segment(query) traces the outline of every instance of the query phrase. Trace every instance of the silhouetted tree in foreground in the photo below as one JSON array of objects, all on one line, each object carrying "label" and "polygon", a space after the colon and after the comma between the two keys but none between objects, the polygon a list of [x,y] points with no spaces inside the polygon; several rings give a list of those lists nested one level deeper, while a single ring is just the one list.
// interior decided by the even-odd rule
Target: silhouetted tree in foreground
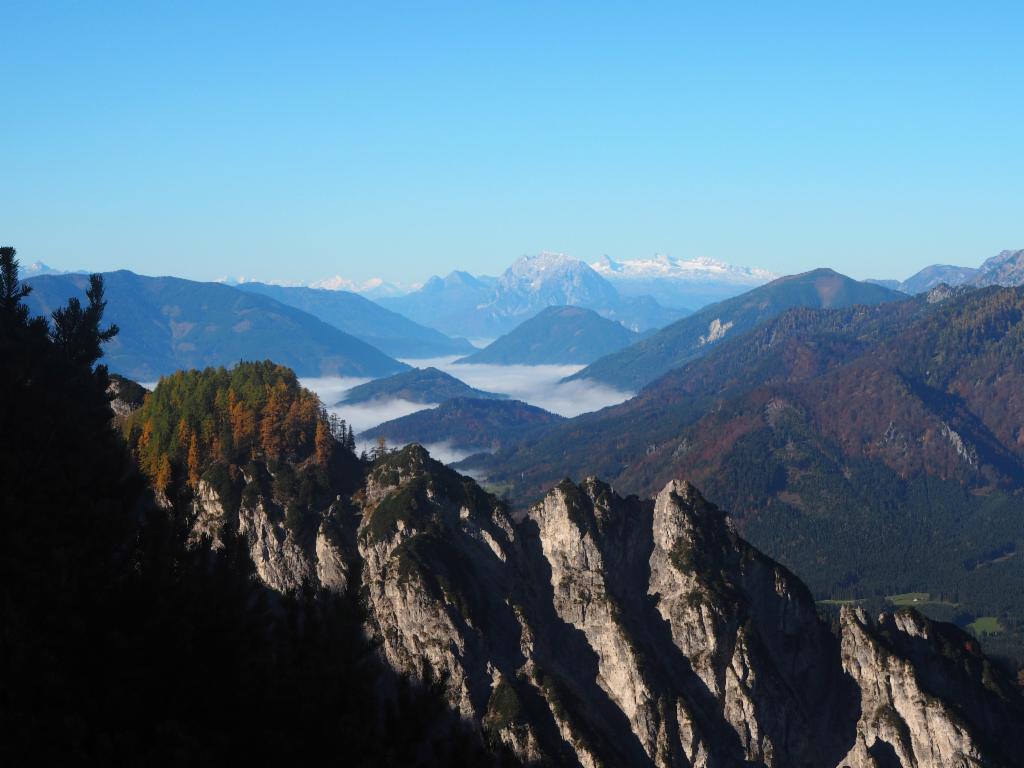
[{"label": "silhouetted tree in foreground", "polygon": [[387,675],[360,630],[364,617],[356,596],[324,594],[311,589],[286,597],[268,591],[255,578],[246,547],[228,535],[223,550],[186,546],[186,523],[181,512],[159,509],[111,420],[106,367],[95,364],[117,328],[103,328],[103,279],[92,276],[85,307],[73,298],[51,320],[29,319],[13,247],[0,250],[0,651],[0,764],[205,765],[249,764],[408,765],[467,765],[492,763],[496,759],[457,722],[434,690],[398,685],[403,694],[382,703],[377,693]]}]

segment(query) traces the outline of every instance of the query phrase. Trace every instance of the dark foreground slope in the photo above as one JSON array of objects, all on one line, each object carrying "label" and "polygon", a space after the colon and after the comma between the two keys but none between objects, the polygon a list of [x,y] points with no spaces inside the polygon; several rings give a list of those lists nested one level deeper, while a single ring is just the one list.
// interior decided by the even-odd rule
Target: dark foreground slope
[{"label": "dark foreground slope", "polygon": [[712,305],[674,323],[622,350],[603,357],[569,378],[574,379],[594,379],[623,389],[635,391],[685,363],[706,354],[722,341],[742,334],[789,309],[800,307],[833,309],[859,305],[871,305],[904,299],[905,295],[878,285],[856,281],[828,269],[819,269],[806,273],[781,278],[736,297]]},{"label": "dark foreground slope", "polygon": [[[123,329],[103,350],[110,370],[140,381],[149,381],[183,368],[230,365],[242,360],[272,359],[293,369],[301,375],[385,376],[404,370],[408,367],[370,345],[302,311],[269,298],[216,283],[204,283],[169,277],[145,277],[123,270],[103,275],[110,306],[109,319]],[[47,275],[32,279],[33,292],[26,301],[33,314],[45,316],[73,296],[83,300],[88,278],[83,275]]]},{"label": "dark foreground slope", "polygon": [[995,617],[997,635],[990,640],[1023,657],[1024,597],[1017,586],[1024,581],[1024,399],[1024,289],[939,290],[905,302],[832,311],[793,310],[655,382],[630,402],[565,422],[498,454],[480,468],[497,484],[511,483],[513,498],[529,501],[566,473],[601,472],[624,492],[652,493],[676,475],[694,478],[714,501],[728,508],[750,540],[801,573],[820,598],[848,599],[916,593],[933,615],[955,618],[965,626],[982,617]]},{"label": "dark foreground slope", "polygon": [[[66,310],[58,324],[29,323],[12,268],[0,270],[0,519],[0,581],[3,587],[0,641],[0,762],[4,765],[276,765],[307,764],[460,766],[491,762],[475,737],[454,725],[448,706],[436,691],[404,684],[376,659],[361,630],[366,617],[353,593],[307,586],[287,594],[269,589],[255,574],[246,535],[228,531],[214,549],[193,538],[185,499],[172,492],[173,506],[157,506],[112,420],[105,368],[94,365],[100,353],[102,298]],[[317,466],[333,489],[361,484],[364,471],[357,459],[332,442],[322,446],[325,466],[308,447],[277,460]],[[188,450],[171,474],[171,487],[188,481]],[[0,262],[12,267],[12,253],[4,250]],[[381,685],[390,686],[394,695],[382,700]],[[276,379],[288,389],[293,373]],[[255,374],[248,393],[258,399]]]}]

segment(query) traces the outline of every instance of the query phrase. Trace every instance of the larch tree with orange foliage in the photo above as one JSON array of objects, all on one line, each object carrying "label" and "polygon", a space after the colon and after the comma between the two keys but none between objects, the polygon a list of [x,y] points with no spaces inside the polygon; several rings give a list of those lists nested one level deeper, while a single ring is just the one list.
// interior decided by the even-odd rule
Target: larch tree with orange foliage
[{"label": "larch tree with orange foliage", "polygon": [[316,425],[315,438],[315,450],[317,463],[323,466],[327,466],[330,456],[333,440],[328,425],[322,420],[318,420]]},{"label": "larch tree with orange foliage", "polygon": [[196,435],[193,433],[190,438],[187,459],[187,463],[189,482],[191,486],[197,487],[199,483],[200,473],[200,455],[198,441]]}]

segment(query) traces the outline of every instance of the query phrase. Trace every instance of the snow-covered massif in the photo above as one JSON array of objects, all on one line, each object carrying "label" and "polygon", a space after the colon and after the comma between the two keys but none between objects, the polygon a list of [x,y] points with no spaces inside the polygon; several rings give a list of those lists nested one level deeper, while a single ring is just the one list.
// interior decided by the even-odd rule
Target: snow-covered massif
[{"label": "snow-covered massif", "polygon": [[446,278],[433,277],[419,290],[405,296],[380,299],[383,305],[419,322],[447,333],[455,332],[466,337],[496,337],[504,334],[549,306],[583,306],[636,332],[661,327],[686,314],[678,309],[663,306],[649,296],[634,294],[625,295],[585,262],[563,254],[547,253],[519,258],[498,278],[474,276],[464,272],[452,272]]},{"label": "snow-covered massif", "polygon": [[[20,270],[20,274],[23,279],[44,275],[57,275],[68,274],[68,272],[63,270],[57,269],[50,266],[41,261],[37,261],[27,266],[22,266]],[[78,273],[84,273],[84,270],[77,270]]]},{"label": "snow-covered massif", "polygon": [[[712,302],[731,297],[778,277],[766,269],[733,265],[706,257],[681,259],[659,254],[651,258],[616,261],[606,256],[593,264],[560,253],[544,252],[519,258],[497,278],[456,271],[443,278],[435,276],[423,283],[394,282],[375,277],[360,281],[337,274],[307,283],[262,280],[268,284],[298,286],[354,292],[374,300],[395,301],[390,307],[422,322],[439,312],[455,314],[435,322],[450,328],[450,319],[465,333],[460,324],[465,317],[465,305],[483,310],[492,318],[481,323],[492,337],[512,328],[506,318],[523,319],[550,305],[587,306],[635,328],[654,327],[666,321],[650,299],[667,308],[693,310]],[[238,277],[221,280],[235,285],[255,279]],[[473,318],[470,327],[481,325],[480,318]],[[453,292],[438,304],[440,294]],[[633,300],[642,298],[645,307]],[[623,303],[637,306],[622,308]]]},{"label": "snow-covered massif", "polygon": [[733,265],[707,257],[701,257],[685,260],[658,253],[653,258],[616,261],[607,256],[590,265],[593,269],[607,278],[614,279],[635,279],[660,278],[698,282],[710,282],[721,281],[734,282],[746,285],[758,285],[773,279],[778,276],[765,269]]},{"label": "snow-covered massif", "polygon": [[656,255],[650,258],[616,261],[607,256],[590,265],[592,269],[613,284],[622,295],[651,295],[663,305],[696,309],[709,303],[733,296],[779,277],[766,269],[733,265],[707,257],[681,259],[666,255]]},{"label": "snow-covered massif", "polygon": [[372,299],[382,297],[403,295],[419,288],[421,284],[411,284],[407,285],[386,281],[376,276],[363,281],[358,281],[346,278],[339,274],[333,276],[308,283],[308,287],[330,290],[342,290],[360,294]]}]

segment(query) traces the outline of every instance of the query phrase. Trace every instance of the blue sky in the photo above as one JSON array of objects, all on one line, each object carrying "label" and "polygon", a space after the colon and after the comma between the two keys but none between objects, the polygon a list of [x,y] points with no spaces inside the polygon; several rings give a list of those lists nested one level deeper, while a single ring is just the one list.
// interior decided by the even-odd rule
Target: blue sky
[{"label": "blue sky", "polygon": [[789,273],[827,264],[857,277],[900,277],[934,261],[974,265],[1003,248],[1024,248],[1024,58],[1020,54],[1024,3],[465,3],[7,3],[0,6],[4,64],[0,69],[0,240],[17,246],[23,259],[68,268],[127,269],[205,279],[234,274],[300,282],[332,275],[412,281],[456,268],[495,274],[519,255],[556,249],[591,261],[599,257],[705,256]]}]

